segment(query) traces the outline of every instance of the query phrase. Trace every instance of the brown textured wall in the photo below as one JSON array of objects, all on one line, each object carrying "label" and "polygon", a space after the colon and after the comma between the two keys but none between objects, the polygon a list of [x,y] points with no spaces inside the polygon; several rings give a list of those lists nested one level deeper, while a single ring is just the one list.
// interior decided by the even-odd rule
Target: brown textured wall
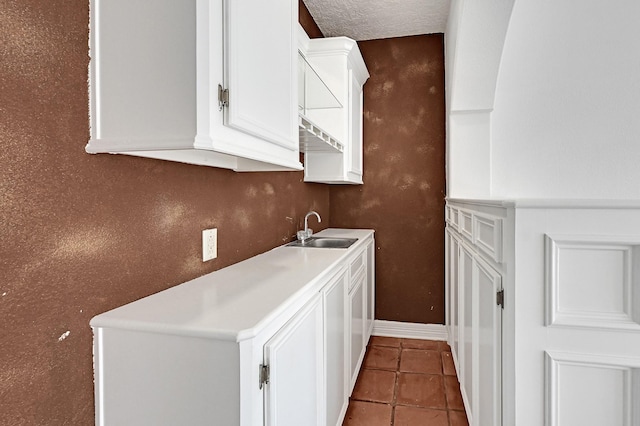
[{"label": "brown textured wall", "polygon": [[331,227],[372,228],[376,230],[376,319],[425,323],[444,323],[444,252],[445,128],[444,67],[443,34],[437,34],[360,42],[359,46],[371,76],[364,88],[364,185],[352,187],[331,187]]},{"label": "brown textured wall", "polygon": [[305,31],[310,38],[320,38],[324,37],[320,29],[311,15],[308,9],[302,0],[299,0],[299,20],[300,24],[305,30]]},{"label": "brown textured wall", "polygon": [[[289,240],[301,226],[304,214],[310,209],[318,210],[324,221],[319,225],[312,221],[315,230],[324,229],[330,222],[328,186],[302,183],[302,172],[241,174],[230,171],[119,155],[88,155],[83,150],[89,136],[87,81],[88,47],[88,0],[0,0],[0,425],[91,425],[94,421],[91,318],[97,314],[271,249]],[[219,234],[219,258],[205,263],[201,262],[201,230],[217,226]]]}]

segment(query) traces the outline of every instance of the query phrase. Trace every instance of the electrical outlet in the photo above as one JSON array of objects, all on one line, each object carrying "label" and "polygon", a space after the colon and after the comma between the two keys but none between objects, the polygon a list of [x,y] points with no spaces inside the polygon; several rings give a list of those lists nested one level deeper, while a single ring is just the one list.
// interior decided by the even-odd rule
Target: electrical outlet
[{"label": "electrical outlet", "polygon": [[203,262],[213,259],[217,258],[217,227],[212,229],[207,229],[203,230],[202,234]]}]

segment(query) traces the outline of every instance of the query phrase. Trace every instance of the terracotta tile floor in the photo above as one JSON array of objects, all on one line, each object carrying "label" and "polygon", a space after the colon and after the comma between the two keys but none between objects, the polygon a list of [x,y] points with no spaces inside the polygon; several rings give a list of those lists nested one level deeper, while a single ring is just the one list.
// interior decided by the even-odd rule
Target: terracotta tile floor
[{"label": "terracotta tile floor", "polygon": [[446,342],[372,336],[348,407],[343,426],[468,426],[457,379],[449,347]]}]

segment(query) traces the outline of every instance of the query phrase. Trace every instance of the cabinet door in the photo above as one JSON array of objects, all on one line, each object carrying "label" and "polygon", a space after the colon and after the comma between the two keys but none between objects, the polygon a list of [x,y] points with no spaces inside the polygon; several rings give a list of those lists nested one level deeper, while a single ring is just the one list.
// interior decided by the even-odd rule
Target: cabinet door
[{"label": "cabinet door", "polygon": [[297,115],[297,32],[298,2],[291,0],[260,1],[256,0],[248,1],[224,0],[225,21],[227,30],[225,36],[225,83],[229,91],[229,108],[225,118],[228,125],[242,131],[270,141],[285,148],[298,150]]},{"label": "cabinet door", "polygon": [[324,305],[325,353],[326,409],[326,424],[331,426],[341,424],[343,415],[346,411],[348,400],[346,393],[347,387],[346,340],[346,309],[347,273],[345,270],[337,279],[324,290]]},{"label": "cabinet door", "polygon": [[459,271],[459,244],[457,239],[453,236],[451,232],[447,230],[447,241],[448,245],[446,254],[447,258],[446,267],[448,283],[448,303],[449,339],[454,363],[460,377],[459,350],[459,281],[458,277]]},{"label": "cabinet door", "polygon": [[361,273],[355,278],[356,282],[353,287],[349,296],[349,324],[350,346],[350,357],[349,361],[350,381],[349,392],[353,389],[363,357],[365,348],[365,339],[364,341],[365,332],[365,274]]},{"label": "cabinet door", "polygon": [[459,293],[458,297],[459,303],[458,307],[459,311],[458,338],[459,338],[458,351],[460,370],[459,380],[461,385],[461,393],[466,406],[470,424],[472,424],[473,406],[471,405],[473,400],[473,307],[473,253],[467,248],[465,244],[459,244],[459,263],[458,267]]},{"label": "cabinet door", "polygon": [[318,294],[280,330],[268,341],[264,348],[265,363],[269,366],[269,380],[265,394],[265,426],[277,426],[324,425],[323,370],[323,340],[322,297]]},{"label": "cabinet door", "polygon": [[474,362],[474,399],[473,403],[474,419],[473,425],[482,426],[498,426],[502,425],[501,414],[501,342],[502,320],[502,307],[496,303],[496,294],[502,287],[500,274],[480,258],[476,257],[473,267],[473,277],[474,287],[477,291],[477,305],[474,309]]},{"label": "cabinet door", "polygon": [[362,133],[363,110],[362,99],[362,88],[353,74],[353,70],[349,70],[349,78],[350,82],[349,93],[349,124],[348,151],[348,162],[349,160],[348,172],[356,175],[357,179],[361,179],[363,172],[363,156]]},{"label": "cabinet door", "polygon": [[372,240],[367,247],[367,261],[366,268],[367,278],[366,276],[367,284],[366,295],[367,299],[366,314],[367,322],[366,329],[365,344],[368,342],[371,335],[375,319],[375,242]]}]

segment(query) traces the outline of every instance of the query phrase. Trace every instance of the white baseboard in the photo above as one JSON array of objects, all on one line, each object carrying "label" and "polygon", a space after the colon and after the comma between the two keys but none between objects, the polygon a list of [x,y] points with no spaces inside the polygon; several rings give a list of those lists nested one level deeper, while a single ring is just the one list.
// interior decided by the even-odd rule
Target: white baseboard
[{"label": "white baseboard", "polygon": [[439,324],[427,324],[400,322],[381,320],[375,320],[374,322],[372,334],[376,336],[422,339],[429,340],[437,340],[448,341],[448,333],[445,325]]}]

